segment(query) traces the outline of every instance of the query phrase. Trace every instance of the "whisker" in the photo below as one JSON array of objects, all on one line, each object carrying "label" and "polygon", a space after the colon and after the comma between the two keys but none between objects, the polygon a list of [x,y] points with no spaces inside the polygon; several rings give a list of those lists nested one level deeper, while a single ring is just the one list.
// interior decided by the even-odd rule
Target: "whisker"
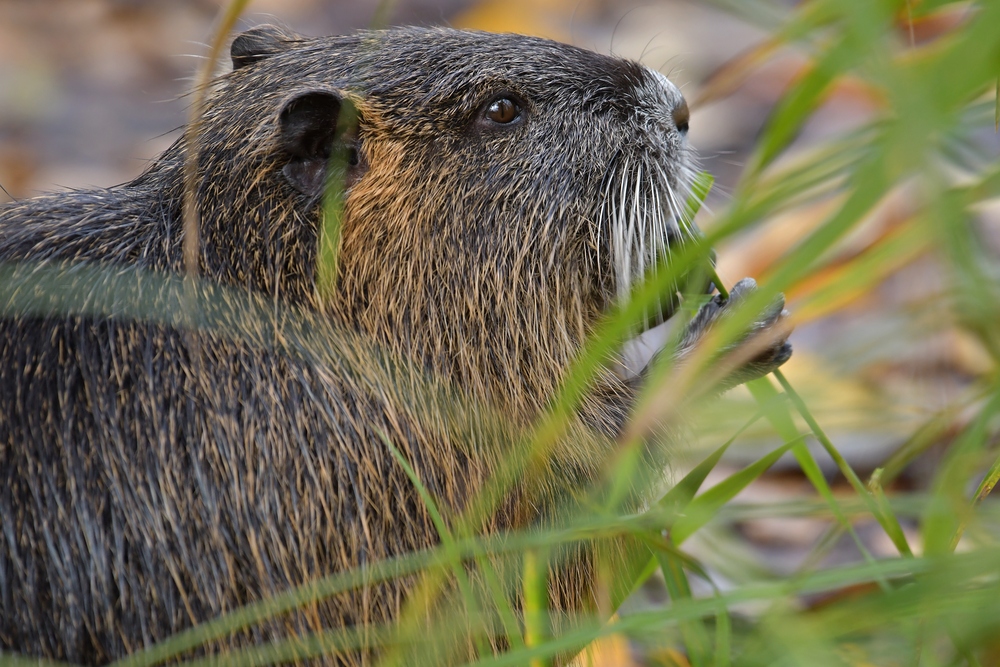
[{"label": "whisker", "polygon": [[[599,211],[599,229],[596,235],[598,246],[609,252],[614,273],[615,291],[620,302],[625,302],[636,285],[645,280],[647,271],[655,271],[672,245],[682,244],[699,233],[692,221],[685,216],[682,193],[689,192],[696,173],[687,165],[679,165],[677,173],[669,173],[662,163],[633,155],[622,149],[617,153],[605,173],[601,189],[603,199]],[[665,319],[669,305],[666,300],[651,307],[651,314]],[[679,282],[674,280],[668,288],[675,293],[679,289]],[[599,276],[605,275],[601,266]]]},{"label": "whisker", "polygon": [[626,236],[626,213],[625,208],[627,200],[626,194],[628,183],[627,177],[630,173],[628,159],[626,159],[622,175],[620,191],[620,197],[616,220],[616,246],[615,253],[619,298],[623,300],[627,298],[628,292],[627,286],[629,267],[628,259],[625,254]]},{"label": "whisker", "polygon": [[637,275],[641,277],[644,264],[642,255],[636,253],[636,247],[637,237],[642,236],[645,230],[640,227],[640,217],[643,213],[640,207],[641,199],[642,178],[643,174],[642,169],[643,163],[639,162],[636,175],[632,200],[632,212],[628,232],[628,251],[632,270],[629,274],[629,292],[636,281]]}]

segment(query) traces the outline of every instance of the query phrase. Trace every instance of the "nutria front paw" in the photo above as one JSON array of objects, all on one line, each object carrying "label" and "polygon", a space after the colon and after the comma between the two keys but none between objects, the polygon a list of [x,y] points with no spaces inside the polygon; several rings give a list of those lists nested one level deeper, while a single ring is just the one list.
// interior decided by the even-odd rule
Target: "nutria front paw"
[{"label": "nutria front paw", "polygon": [[[720,384],[723,390],[767,374],[776,369],[789,359],[792,353],[792,346],[787,340],[790,330],[786,320],[788,313],[784,308],[784,296],[779,294],[764,310],[743,335],[719,351],[724,355],[734,354],[739,362],[735,369],[728,373]],[[681,339],[676,352],[676,360],[682,361],[693,351],[715,322],[736,310],[758,287],[752,278],[744,278],[733,287],[727,300],[718,295],[703,305],[689,323]],[[746,357],[740,357],[740,350]]]}]

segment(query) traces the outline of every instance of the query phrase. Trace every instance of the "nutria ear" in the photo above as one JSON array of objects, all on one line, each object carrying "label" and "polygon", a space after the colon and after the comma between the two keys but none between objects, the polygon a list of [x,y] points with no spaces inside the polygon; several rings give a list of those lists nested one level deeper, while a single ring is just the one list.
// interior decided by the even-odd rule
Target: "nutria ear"
[{"label": "nutria ear", "polygon": [[311,91],[295,97],[285,104],[279,118],[280,143],[290,160],[283,168],[283,173],[293,187],[304,194],[317,197],[323,193],[326,185],[328,165],[343,168],[347,187],[359,177],[362,167],[358,154],[357,125],[357,114],[352,103],[334,92],[322,91]]},{"label": "nutria ear", "polygon": [[235,38],[231,46],[231,56],[234,70],[244,67],[253,63],[289,49],[302,37],[275,25],[261,25],[242,33]]}]

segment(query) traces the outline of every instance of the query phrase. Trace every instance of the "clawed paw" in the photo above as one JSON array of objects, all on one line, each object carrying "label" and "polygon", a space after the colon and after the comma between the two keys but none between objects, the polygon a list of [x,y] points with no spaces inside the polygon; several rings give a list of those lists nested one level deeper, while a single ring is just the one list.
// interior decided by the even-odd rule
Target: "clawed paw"
[{"label": "clawed paw", "polygon": [[[784,296],[779,294],[760,314],[741,337],[720,351],[727,355],[732,354],[738,362],[722,383],[727,388],[767,374],[780,366],[791,357],[792,346],[787,340],[790,330],[786,320],[788,313],[784,308]],[[752,278],[744,278],[733,287],[727,300],[717,295],[703,305],[689,323],[678,347],[677,358],[682,359],[691,353],[710,329],[721,319],[736,311],[758,288]]]}]

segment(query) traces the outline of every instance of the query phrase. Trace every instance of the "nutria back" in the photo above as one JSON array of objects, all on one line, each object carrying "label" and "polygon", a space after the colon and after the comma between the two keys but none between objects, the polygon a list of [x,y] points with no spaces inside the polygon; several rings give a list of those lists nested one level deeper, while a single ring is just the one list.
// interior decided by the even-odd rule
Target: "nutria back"
[{"label": "nutria back", "polygon": [[[525,36],[409,28],[310,40],[264,26],[237,37],[232,48],[234,70],[214,83],[198,133],[196,202],[200,219],[199,282],[182,279],[184,163],[190,149],[182,138],[135,180],[118,188],[50,194],[0,207],[0,267],[6,279],[0,324],[0,645],[6,650],[91,664],[106,663],[226,611],[326,575],[433,546],[438,533],[412,481],[390,453],[387,442],[398,448],[447,517],[454,517],[498,469],[525,428],[547,407],[572,360],[604,311],[625,295],[668,245],[694,233],[676,221],[692,174],[684,99],[664,76],[631,62]],[[605,372],[536,480],[520,480],[502,503],[480,520],[482,532],[527,527],[596,478],[628,414],[639,379],[624,380]],[[413,581],[402,579],[334,597],[225,643],[239,644],[330,627],[389,623],[396,616]],[[345,187],[336,283],[330,291],[317,287],[317,250],[326,186]],[[588,563],[583,556],[552,583],[552,604],[569,610],[589,604]],[[790,351],[780,342],[759,371],[782,363]],[[338,123],[349,108],[357,123]]]}]

